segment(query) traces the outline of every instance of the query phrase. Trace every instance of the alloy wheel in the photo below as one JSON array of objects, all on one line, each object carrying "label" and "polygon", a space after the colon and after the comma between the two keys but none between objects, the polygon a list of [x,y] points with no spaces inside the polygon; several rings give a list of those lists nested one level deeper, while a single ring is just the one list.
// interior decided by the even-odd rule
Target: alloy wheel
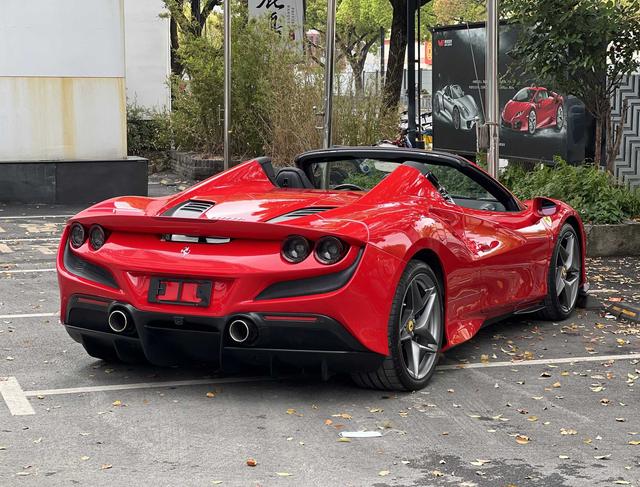
[{"label": "alloy wheel", "polygon": [[560,306],[564,312],[569,312],[575,304],[577,298],[580,278],[580,254],[576,237],[573,233],[567,233],[560,242],[556,260],[556,265],[555,286]]},{"label": "alloy wheel", "polygon": [[535,111],[532,110],[529,115],[528,120],[528,130],[530,134],[534,134],[536,130],[537,123],[537,119]]},{"label": "alloy wheel", "polygon": [[559,131],[563,128],[564,122],[564,111],[562,107],[563,106],[559,106],[557,110],[556,119],[556,125]]},{"label": "alloy wheel", "polygon": [[442,317],[441,302],[438,295],[438,288],[429,275],[421,273],[415,276],[407,287],[403,298],[400,316],[400,341],[403,363],[409,375],[416,380],[424,378],[429,372],[437,359],[437,353],[442,331]]}]

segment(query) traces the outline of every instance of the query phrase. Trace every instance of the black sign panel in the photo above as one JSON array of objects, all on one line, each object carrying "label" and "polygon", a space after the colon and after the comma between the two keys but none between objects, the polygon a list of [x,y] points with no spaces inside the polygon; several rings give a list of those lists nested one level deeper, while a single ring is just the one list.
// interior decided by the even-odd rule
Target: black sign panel
[{"label": "black sign panel", "polygon": [[[524,72],[515,79],[505,76],[513,60],[508,54],[517,40],[519,28],[513,25],[501,25],[499,35],[499,71],[501,82],[499,91],[500,119],[500,157],[533,160],[553,161],[555,154],[571,162],[584,160],[585,151],[585,107],[577,98],[557,93],[552,86],[542,86]],[[465,25],[436,29],[433,33],[433,133],[434,148],[465,154],[476,154],[476,124],[485,122],[485,54],[486,32],[484,24],[469,26]]]}]

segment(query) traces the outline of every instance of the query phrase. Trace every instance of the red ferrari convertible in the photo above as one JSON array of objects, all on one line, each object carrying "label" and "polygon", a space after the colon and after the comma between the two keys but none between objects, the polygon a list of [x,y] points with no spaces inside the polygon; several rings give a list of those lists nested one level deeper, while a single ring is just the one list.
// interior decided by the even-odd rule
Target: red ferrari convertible
[{"label": "red ferrari convertible", "polygon": [[69,334],[95,358],[129,360],[142,356],[153,364],[171,364],[188,360],[221,362],[222,367],[239,361],[273,366],[280,363],[319,367],[322,372],[350,372],[360,386],[411,391],[423,387],[433,374],[439,353],[470,339],[483,325],[512,314],[539,312],[548,319],[562,320],[573,312],[579,293],[586,290],[584,230],[578,213],[562,202],[541,198],[522,202],[473,163],[455,155],[398,148],[339,148],[303,153],[292,166],[275,171],[268,158],[252,159],[171,197],[118,197],[95,205],[70,219],[64,232],[57,261],[61,300],[61,319]]},{"label": "red ferrari convertible", "polygon": [[563,97],[542,87],[529,87],[519,90],[514,97],[506,103],[501,116],[503,126],[514,130],[528,132],[531,136],[539,129],[553,126],[559,132],[564,126],[564,102]]}]

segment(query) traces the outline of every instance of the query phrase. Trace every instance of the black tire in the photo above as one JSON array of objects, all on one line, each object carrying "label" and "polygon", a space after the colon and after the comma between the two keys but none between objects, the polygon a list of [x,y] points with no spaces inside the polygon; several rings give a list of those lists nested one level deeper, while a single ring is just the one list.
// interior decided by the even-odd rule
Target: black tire
[{"label": "black tire", "polygon": [[435,114],[439,114],[440,110],[440,102],[438,96],[436,96],[434,102],[434,107],[433,107]]},{"label": "black tire", "polygon": [[457,107],[455,107],[453,113],[453,117],[454,129],[459,130],[461,126],[461,122],[460,115],[459,111]]},{"label": "black tire", "polygon": [[[389,353],[377,370],[366,373],[353,373],[352,378],[359,387],[384,390],[409,391],[418,390],[424,388],[431,378],[435,370],[439,356],[439,351],[442,347],[444,332],[444,314],[442,284],[429,266],[420,261],[412,260],[407,266],[398,284],[392,304],[387,330]],[[402,354],[402,343],[400,339],[400,315],[408,286],[419,276],[426,276],[434,285],[434,289],[437,293],[437,297],[433,305],[439,311],[439,333],[435,340],[434,349],[437,350],[434,357],[424,364],[429,366],[425,376],[418,380],[410,376]]]},{"label": "black tire", "polygon": [[558,321],[566,319],[573,313],[577,302],[577,295],[570,306],[566,306],[562,298],[562,289],[559,293],[557,282],[559,269],[559,254],[563,251],[562,244],[567,238],[572,237],[576,243],[576,249],[574,258],[578,264],[576,269],[571,271],[577,279],[577,285],[579,286],[582,262],[582,258],[580,241],[574,228],[569,224],[565,224],[562,228],[558,236],[552,255],[547,280],[548,288],[548,292],[544,302],[544,309],[539,312],[539,315],[542,319],[550,321]]}]

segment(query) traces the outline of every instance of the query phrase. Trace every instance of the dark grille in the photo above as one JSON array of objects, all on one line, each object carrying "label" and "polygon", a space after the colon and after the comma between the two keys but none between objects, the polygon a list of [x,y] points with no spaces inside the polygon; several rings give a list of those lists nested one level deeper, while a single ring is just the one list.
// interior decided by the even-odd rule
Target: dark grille
[{"label": "dark grille", "polygon": [[292,212],[279,216],[273,219],[269,220],[270,223],[277,223],[290,220],[297,218],[313,215],[319,213],[330,210],[336,207],[309,207],[292,211]]}]

